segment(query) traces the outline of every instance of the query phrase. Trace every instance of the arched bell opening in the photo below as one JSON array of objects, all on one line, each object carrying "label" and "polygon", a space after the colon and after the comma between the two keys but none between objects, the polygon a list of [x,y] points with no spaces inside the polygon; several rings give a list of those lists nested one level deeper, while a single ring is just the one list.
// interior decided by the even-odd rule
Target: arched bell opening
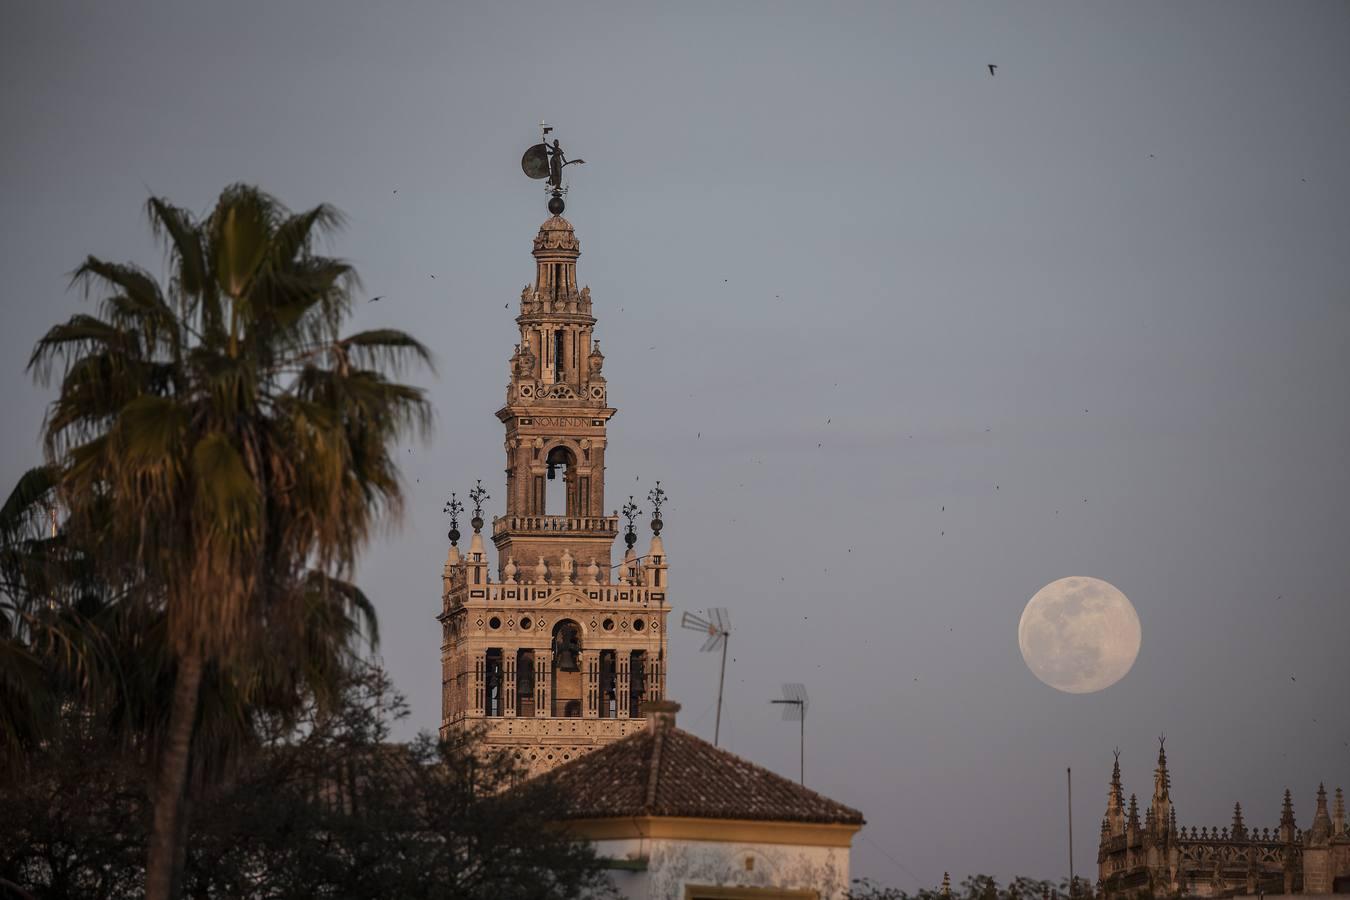
[{"label": "arched bell opening", "polygon": [[568,446],[559,444],[549,451],[546,460],[546,486],[542,514],[573,516],[579,515],[576,466],[576,456]]},{"label": "arched bell opening", "polygon": [[558,622],[553,628],[552,649],[552,696],[553,704],[552,715],[562,717],[580,717],[582,713],[582,703],[583,695],[581,626],[574,621],[565,619]]}]

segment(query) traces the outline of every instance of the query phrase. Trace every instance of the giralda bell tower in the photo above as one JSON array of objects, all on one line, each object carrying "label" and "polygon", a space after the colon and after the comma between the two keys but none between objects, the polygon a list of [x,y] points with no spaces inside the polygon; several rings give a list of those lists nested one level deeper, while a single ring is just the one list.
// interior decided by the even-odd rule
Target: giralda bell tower
[{"label": "giralda bell tower", "polygon": [[660,484],[647,496],[652,512],[650,547],[644,556],[636,555],[635,504],[627,504],[626,554],[617,566],[610,561],[620,516],[605,513],[605,467],[608,422],[617,412],[609,404],[589,287],[577,287],[576,264],[581,251],[572,225],[563,217],[562,169],[569,164],[556,141],[531,147],[522,163],[528,175],[549,179],[551,214],[534,239],[535,279],[521,294],[517,323],[521,340],[512,353],[505,405],[496,414],[505,427],[505,514],[492,518],[491,535],[497,556],[495,568],[489,561],[482,535],[482,502],[490,497],[480,484],[470,495],[474,508],[470,546],[464,554],[458,548],[458,499],[446,506],[452,516],[451,543],[443,573],[442,734],[482,726],[489,746],[512,749],[531,771],[543,771],[643,727],[639,704],[662,697],[666,660],[667,562],[661,540]]}]

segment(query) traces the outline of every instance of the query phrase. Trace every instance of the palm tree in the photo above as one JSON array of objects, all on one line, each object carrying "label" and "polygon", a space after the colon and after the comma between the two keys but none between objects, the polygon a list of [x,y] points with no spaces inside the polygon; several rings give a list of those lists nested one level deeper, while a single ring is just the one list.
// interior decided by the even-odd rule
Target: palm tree
[{"label": "palm tree", "polygon": [[401,493],[391,445],[410,430],[426,431],[431,413],[421,390],[390,379],[407,363],[430,364],[429,352],[409,335],[389,329],[339,335],[357,279],[348,263],[316,253],[315,243],[342,221],[326,204],[295,215],[257,188],[237,184],[223,191],[211,213],[201,219],[156,197],[146,205],[153,229],[167,244],[171,274],[166,289],[138,266],[87,258],[71,282],[103,294],[98,315],[76,315],[38,341],[29,366],[44,383],[59,368],[61,385],[44,424],[45,447],[69,534],[96,552],[102,576],[131,586],[139,604],[162,612],[163,644],[172,687],[154,755],[158,761],[147,863],[147,898],[161,900],[174,896],[182,865],[188,776],[208,777],[212,760],[192,757],[203,717],[203,683],[249,684],[251,666],[278,654],[309,659],[315,611],[364,601],[345,584],[359,550],[382,520],[401,511]]}]

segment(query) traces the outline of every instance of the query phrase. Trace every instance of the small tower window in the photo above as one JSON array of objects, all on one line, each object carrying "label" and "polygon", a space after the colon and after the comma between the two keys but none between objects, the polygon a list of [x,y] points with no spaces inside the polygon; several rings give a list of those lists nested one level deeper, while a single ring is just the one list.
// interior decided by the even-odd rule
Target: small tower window
[{"label": "small tower window", "polygon": [[485,678],[485,714],[490,717],[502,716],[503,693],[502,668],[502,650],[497,648],[487,650],[486,655]]},{"label": "small tower window", "polygon": [[646,698],[646,652],[641,650],[633,650],[630,655],[629,692],[629,717],[641,718],[640,706]]},{"label": "small tower window", "polygon": [[615,718],[617,714],[617,688],[616,653],[612,650],[601,650],[599,660],[599,682],[600,706],[598,714],[602,718]]},{"label": "small tower window", "polygon": [[516,680],[517,706],[517,716],[524,717],[533,717],[535,713],[535,689],[534,652],[528,649],[519,649],[517,653]]},{"label": "small tower window", "polygon": [[562,329],[554,330],[554,378],[556,382],[563,378],[564,370],[563,362],[564,352],[564,334]]}]

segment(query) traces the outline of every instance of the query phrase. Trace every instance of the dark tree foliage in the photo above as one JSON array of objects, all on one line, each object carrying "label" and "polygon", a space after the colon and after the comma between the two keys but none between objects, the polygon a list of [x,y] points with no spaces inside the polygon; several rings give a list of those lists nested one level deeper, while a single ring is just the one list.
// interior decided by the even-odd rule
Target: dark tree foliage
[{"label": "dark tree foliage", "polygon": [[[195,898],[569,898],[607,893],[609,881],[589,845],[572,841],[548,822],[558,804],[547,783],[522,782],[519,766],[504,754],[487,755],[471,740],[437,743],[425,734],[407,745],[388,742],[388,725],[406,716],[406,706],[380,671],[370,669],[351,676],[335,706],[308,705],[301,716],[262,723],[260,750],[227,781],[195,795],[184,870],[183,896]],[[0,787],[7,820],[0,830],[0,878],[21,886],[36,898],[116,898],[140,896],[144,889],[144,843],[149,822],[143,782],[115,747],[101,746],[73,719],[66,722],[59,739],[26,778]]]},{"label": "dark tree foliage", "polygon": [[20,776],[0,783],[0,897],[81,898],[98,899],[143,896],[146,806],[144,784],[114,743],[102,738],[77,715],[62,715],[57,733],[51,736],[41,760]]},{"label": "dark tree foliage", "polygon": [[988,875],[973,875],[964,879],[946,895],[939,886],[911,893],[895,888],[882,886],[868,879],[855,879],[849,895],[850,900],[1071,900],[1093,900],[1092,887],[1083,878],[1077,878],[1071,895],[1068,879],[1056,883],[1019,876],[1003,885]]}]

